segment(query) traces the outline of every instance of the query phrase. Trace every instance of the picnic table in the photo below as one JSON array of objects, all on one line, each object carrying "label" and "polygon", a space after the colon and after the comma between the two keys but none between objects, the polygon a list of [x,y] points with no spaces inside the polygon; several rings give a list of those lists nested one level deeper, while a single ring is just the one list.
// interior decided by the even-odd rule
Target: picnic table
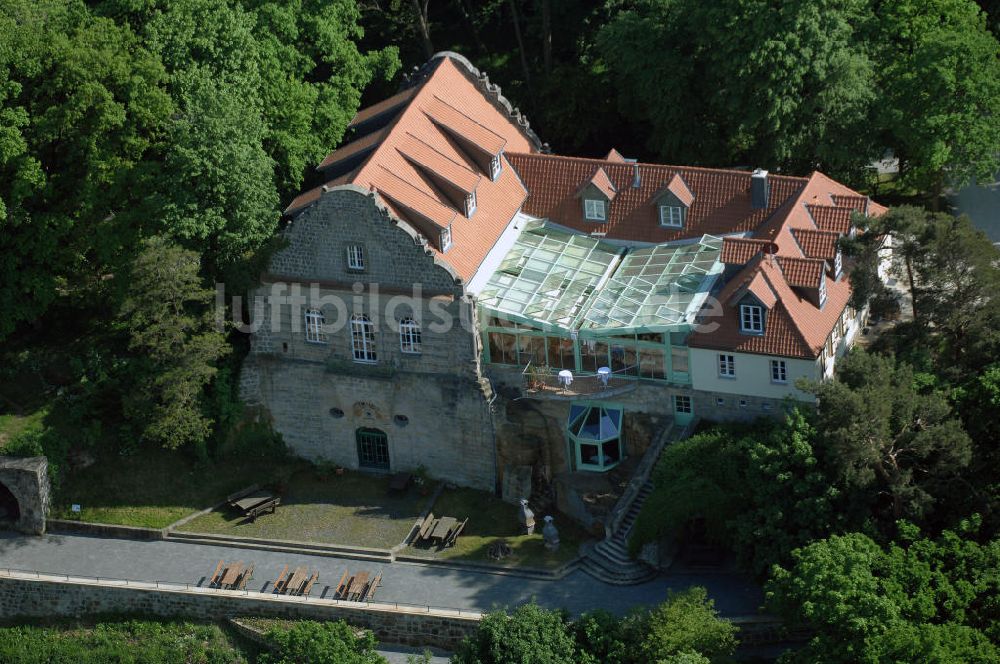
[{"label": "picnic table", "polygon": [[429,513],[420,526],[417,532],[416,539],[420,541],[435,541],[446,546],[453,546],[469,520],[467,518],[460,523],[453,517],[447,517],[435,518],[434,513]]},{"label": "picnic table", "polygon": [[233,497],[229,502],[230,506],[253,520],[259,515],[267,511],[273,514],[280,503],[281,498],[267,491],[258,489],[247,494],[240,496]]},{"label": "picnic table", "polygon": [[274,585],[274,591],[280,594],[284,593],[296,595],[307,595],[318,578],[318,572],[314,572],[310,575],[308,569],[303,566],[298,567],[289,574],[287,565],[286,564],[275,580]]},{"label": "picnic table", "polygon": [[359,572],[349,577],[349,572],[345,571],[340,580],[333,596],[337,599],[356,601],[364,601],[372,599],[376,590],[380,584],[382,575],[380,571],[372,580],[369,572],[365,571]]},{"label": "picnic table", "polygon": [[210,586],[228,589],[245,589],[247,581],[251,578],[254,566],[252,562],[244,568],[243,561],[234,562],[227,565],[223,560],[220,560],[209,582]]}]

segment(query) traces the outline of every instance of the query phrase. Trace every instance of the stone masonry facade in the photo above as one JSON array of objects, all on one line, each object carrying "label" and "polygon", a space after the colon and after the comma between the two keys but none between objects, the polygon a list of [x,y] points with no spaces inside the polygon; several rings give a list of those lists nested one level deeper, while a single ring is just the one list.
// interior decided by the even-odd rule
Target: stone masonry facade
[{"label": "stone masonry facade", "polygon": [[50,499],[50,487],[46,457],[21,458],[17,457],[0,457],[0,483],[9,490],[17,501],[20,515],[13,527],[23,532],[31,534],[44,534]]},{"label": "stone masonry facade", "polygon": [[[361,465],[359,431],[377,432],[386,439],[389,471],[412,470],[424,465],[434,477],[492,491],[496,477],[489,386],[481,374],[473,303],[450,269],[435,259],[410,226],[390,216],[375,195],[351,185],[325,192],[319,202],[296,218],[283,234],[288,246],[276,254],[256,294],[252,347],[241,376],[241,395],[246,403],[262,407],[293,452],[313,460],[325,459],[354,470]],[[372,324],[374,361],[356,361],[357,338],[350,318],[364,314]],[[400,336],[400,321],[409,318],[420,323],[420,353],[404,352]],[[320,339],[307,337],[305,314],[310,309],[322,311],[325,326]],[[351,247],[361,247],[363,269],[351,269],[348,258]],[[297,292],[302,298],[297,306],[287,299]]]}]

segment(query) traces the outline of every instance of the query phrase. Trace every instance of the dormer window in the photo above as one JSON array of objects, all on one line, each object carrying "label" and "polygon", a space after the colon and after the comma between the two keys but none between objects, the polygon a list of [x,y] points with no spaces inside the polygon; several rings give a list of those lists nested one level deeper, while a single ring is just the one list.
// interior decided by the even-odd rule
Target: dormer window
[{"label": "dormer window", "polygon": [[491,158],[490,165],[490,176],[493,181],[496,181],[499,177],[502,171],[502,167],[501,154],[497,154]]},{"label": "dormer window", "polygon": [[744,304],[740,306],[740,328],[741,332],[749,334],[762,334],[764,329],[763,314],[762,306],[754,305]]},{"label": "dormer window", "polygon": [[842,251],[838,248],[834,260],[834,279],[839,279],[842,273],[843,265]]},{"label": "dormer window", "polygon": [[826,301],[827,295],[826,280],[825,276],[821,276],[819,286],[818,292],[819,296],[819,304],[821,308]]},{"label": "dormer window", "polygon": [[446,228],[441,230],[439,238],[441,250],[442,252],[447,251],[450,247],[452,243],[452,239],[451,232],[450,228]]},{"label": "dormer window", "polygon": [[679,228],[683,227],[684,208],[682,206],[666,205],[659,206],[660,226]]},{"label": "dormer window", "polygon": [[472,217],[476,210],[476,193],[477,192],[473,191],[466,196],[465,205],[465,215],[468,219]]},{"label": "dormer window", "polygon": [[585,219],[592,221],[606,221],[606,205],[605,201],[598,199],[585,199],[584,203]]}]

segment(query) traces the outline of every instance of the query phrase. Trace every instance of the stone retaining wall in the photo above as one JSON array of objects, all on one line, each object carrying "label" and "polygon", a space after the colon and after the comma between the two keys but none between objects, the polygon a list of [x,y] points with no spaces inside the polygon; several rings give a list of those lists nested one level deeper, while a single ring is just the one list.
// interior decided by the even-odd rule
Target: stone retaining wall
[{"label": "stone retaining wall", "polygon": [[250,615],[277,618],[327,620],[344,620],[352,625],[372,630],[380,641],[416,646],[429,646],[453,651],[465,636],[475,633],[481,614],[474,612],[397,607],[391,604],[354,605],[349,602],[281,596],[149,583],[86,580],[42,575],[36,579],[33,575],[14,572],[0,572],[0,617],[78,617],[82,615],[135,613],[208,620]]}]

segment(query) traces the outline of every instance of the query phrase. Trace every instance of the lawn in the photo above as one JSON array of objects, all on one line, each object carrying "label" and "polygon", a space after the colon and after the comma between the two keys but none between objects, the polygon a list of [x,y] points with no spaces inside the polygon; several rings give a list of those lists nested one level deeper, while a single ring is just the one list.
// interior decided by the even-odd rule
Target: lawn
[{"label": "lawn", "polygon": [[183,531],[272,539],[317,542],[388,549],[403,541],[421,512],[428,499],[412,487],[405,493],[388,493],[388,478],[349,472],[320,479],[312,469],[305,469],[291,477],[276,513],[260,515],[253,523],[227,510],[214,511],[183,525]]},{"label": "lawn", "polygon": [[168,662],[220,662],[233,663],[246,662],[258,652],[258,647],[234,636],[228,630],[213,624],[198,624],[180,621],[126,620],[102,620],[98,622],[88,621],[58,621],[46,626],[36,624],[0,627],[0,662],[70,662],[102,664],[109,662],[163,663]]},{"label": "lawn", "polygon": [[[149,447],[134,455],[100,457],[91,466],[68,473],[57,493],[51,512],[52,518],[78,518],[85,521],[122,525],[162,528],[194,512],[216,504],[228,495],[252,484],[265,484],[284,472],[290,473],[308,466],[306,462],[299,460],[279,462],[252,459],[232,460],[217,464],[199,464],[184,453]],[[70,511],[70,505],[81,504],[82,510],[78,516]]]},{"label": "lawn", "polygon": [[[551,568],[564,564],[576,557],[581,543],[587,539],[587,534],[567,517],[557,513],[553,515],[560,535],[560,549],[554,554],[544,548],[541,530],[544,515],[536,515],[536,532],[532,536],[520,534],[518,518],[518,507],[504,502],[490,493],[463,488],[444,490],[431,509],[436,516],[453,516],[460,520],[470,519],[453,547],[441,549],[424,545],[411,545],[405,552],[416,556],[497,564],[508,566]],[[488,546],[501,537],[512,547],[513,555],[499,562],[491,560],[488,555]]]}]

